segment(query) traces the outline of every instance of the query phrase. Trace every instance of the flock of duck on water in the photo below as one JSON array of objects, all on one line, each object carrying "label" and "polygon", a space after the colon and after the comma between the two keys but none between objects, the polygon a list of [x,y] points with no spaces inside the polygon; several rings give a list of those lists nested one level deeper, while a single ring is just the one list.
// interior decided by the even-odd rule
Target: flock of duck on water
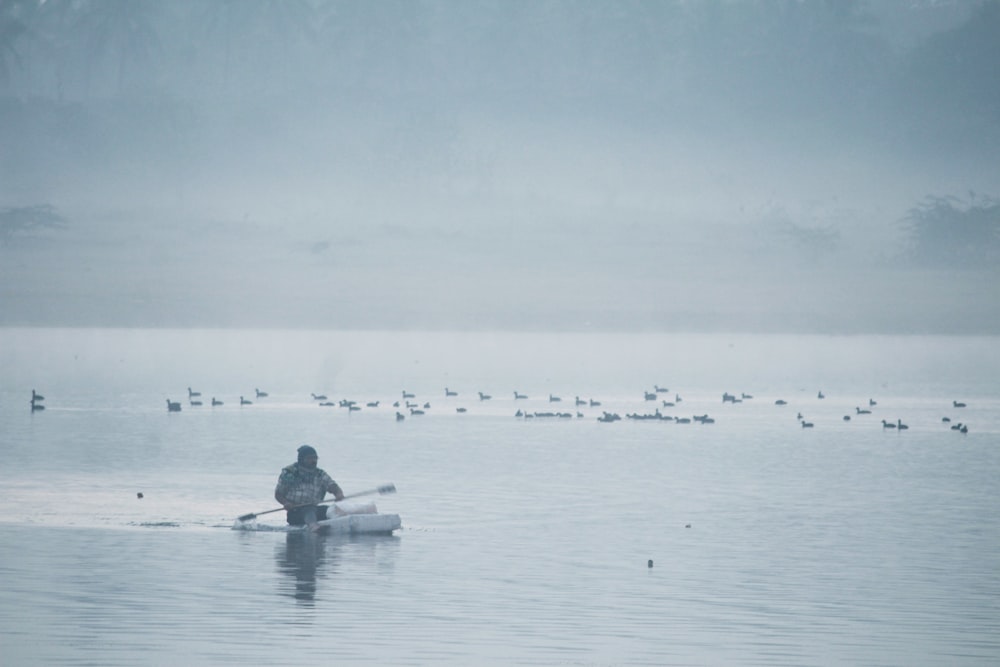
[{"label": "flock of duck on water", "polygon": [[[715,423],[715,419],[706,414],[681,417],[663,414],[659,408],[674,408],[684,399],[676,392],[671,400],[660,396],[671,393],[668,388],[655,385],[653,391],[643,391],[645,402],[661,402],[653,412],[637,413],[626,413],[625,418],[640,421],[651,420],[687,424],[695,422],[705,425]],[[554,410],[529,412],[519,408],[513,416],[527,420],[539,418],[573,419],[585,417],[579,407],[601,407],[602,403],[591,398],[583,399],[579,396],[574,397],[574,411]],[[430,402],[419,403],[411,400],[416,398],[415,394],[402,390],[402,401],[397,400],[392,403],[397,421],[403,421],[408,415],[400,410],[407,410],[410,417],[424,415],[431,407]],[[359,411],[363,408],[357,401],[345,399],[336,402],[329,400],[326,395],[311,393],[311,399],[320,407],[340,407],[352,412]],[[869,397],[867,408],[855,407],[855,415],[845,414],[842,421],[851,421],[853,417],[870,415],[877,402]],[[751,394],[741,393],[739,397],[724,391],[721,403],[737,404],[754,398]],[[33,389],[30,403],[32,412],[45,410],[44,397]],[[897,417],[895,422],[881,419],[882,428],[900,431],[908,430],[909,426]],[[190,407],[199,407],[204,405],[201,392],[187,388]],[[968,425],[961,422],[952,423],[951,417],[943,416],[941,421],[950,425],[950,429],[964,434],[968,433]],[[596,421],[607,423],[622,420],[621,414],[614,412],[603,411]],[[168,412],[181,412],[181,403],[166,398]],[[815,423],[807,420],[798,411],[797,420],[803,428],[813,428]],[[258,400],[267,398],[270,394],[255,387],[254,399]],[[546,401],[551,404],[562,404],[562,398],[550,393]],[[483,402],[492,400],[492,395],[478,391],[478,401]],[[528,396],[515,390],[513,396],[514,401],[527,400]],[[254,405],[252,401],[241,395],[239,399],[239,406]],[[459,393],[445,387],[444,394],[446,398],[457,397]],[[212,407],[223,406],[224,402],[213,396],[210,402]],[[379,408],[380,400],[366,402],[365,408]],[[967,407],[966,403],[952,400],[952,408],[958,409]],[[773,404],[784,407],[788,402],[783,399],[776,399]],[[457,406],[456,413],[466,413],[468,408]],[[819,391],[816,399],[825,399],[824,393]]]}]

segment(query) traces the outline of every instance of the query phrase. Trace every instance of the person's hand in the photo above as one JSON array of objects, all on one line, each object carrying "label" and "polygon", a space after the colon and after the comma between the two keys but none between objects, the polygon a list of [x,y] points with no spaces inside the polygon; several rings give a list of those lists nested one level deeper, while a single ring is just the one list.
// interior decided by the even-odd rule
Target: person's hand
[{"label": "person's hand", "polygon": [[334,493],[334,497],[336,501],[341,501],[345,499],[343,492],[339,489]]}]

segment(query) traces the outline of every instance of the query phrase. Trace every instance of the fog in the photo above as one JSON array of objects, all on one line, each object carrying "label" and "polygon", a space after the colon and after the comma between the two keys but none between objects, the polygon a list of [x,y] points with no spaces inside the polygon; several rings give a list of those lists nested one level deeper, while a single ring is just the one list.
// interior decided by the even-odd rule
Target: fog
[{"label": "fog", "polygon": [[[362,329],[813,332],[822,333],[1000,333],[1000,159],[1000,3],[887,0],[876,2],[665,1],[286,1],[0,0],[0,326],[240,327]],[[928,197],[947,204],[926,210]]]}]

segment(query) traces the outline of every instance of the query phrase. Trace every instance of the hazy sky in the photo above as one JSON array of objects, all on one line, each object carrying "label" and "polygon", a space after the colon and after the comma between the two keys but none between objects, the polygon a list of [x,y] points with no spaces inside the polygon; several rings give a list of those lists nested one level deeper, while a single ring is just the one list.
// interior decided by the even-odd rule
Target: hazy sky
[{"label": "hazy sky", "polygon": [[0,7],[0,211],[50,204],[67,222],[58,229],[20,230],[0,236],[0,325],[208,326],[695,330],[997,332],[1000,312],[994,269],[958,265],[932,270],[908,261],[903,217],[928,196],[997,196],[1000,179],[1000,86],[988,86],[1000,64],[1000,8],[996,2],[622,2],[520,1],[306,2],[39,2],[5,0]]}]

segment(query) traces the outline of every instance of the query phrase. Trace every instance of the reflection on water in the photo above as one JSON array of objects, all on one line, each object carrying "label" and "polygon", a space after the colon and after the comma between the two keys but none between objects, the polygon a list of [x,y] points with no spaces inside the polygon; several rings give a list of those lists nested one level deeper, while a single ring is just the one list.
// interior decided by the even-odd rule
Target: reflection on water
[{"label": "reflection on water", "polygon": [[[379,568],[387,564],[391,567],[396,549],[385,547],[398,545],[399,537],[388,535],[344,535],[296,531],[287,533],[283,543],[275,548],[276,569],[282,575],[278,585],[280,595],[294,598],[298,602],[309,607],[325,597],[332,600],[336,574],[355,565],[363,564],[363,571],[370,571],[372,564]],[[389,554],[391,558],[388,562],[382,556]]]},{"label": "reflection on water", "polygon": [[314,604],[317,588],[317,579],[322,579],[334,570],[339,556],[340,546],[337,541],[326,536],[308,531],[287,533],[283,548],[278,548],[276,556],[278,571],[287,576],[282,583],[282,594],[294,597],[298,602],[308,605]]}]

